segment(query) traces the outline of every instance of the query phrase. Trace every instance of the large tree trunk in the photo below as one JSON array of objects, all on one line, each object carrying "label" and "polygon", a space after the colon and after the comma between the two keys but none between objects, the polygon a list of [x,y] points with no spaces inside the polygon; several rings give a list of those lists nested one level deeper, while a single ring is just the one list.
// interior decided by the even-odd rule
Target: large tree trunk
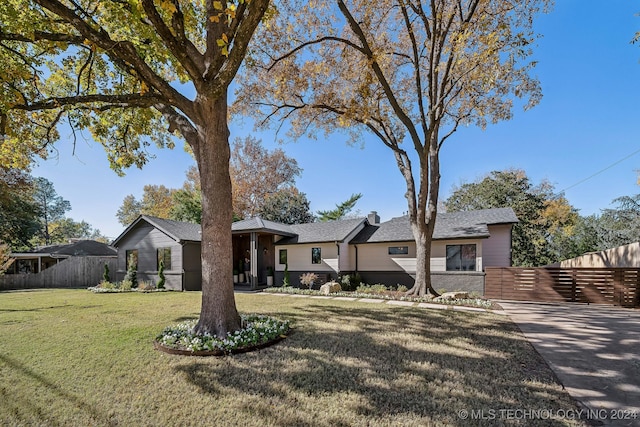
[{"label": "large tree trunk", "polygon": [[432,286],[430,264],[432,239],[437,213],[437,205],[440,181],[438,137],[437,132],[431,132],[428,137],[428,157],[420,159],[420,185],[417,198],[414,185],[408,185],[407,198],[409,202],[411,227],[416,244],[416,279],[413,287],[408,291],[407,295],[424,297],[429,296],[435,297],[440,295]]},{"label": "large tree trunk", "polygon": [[433,220],[428,223],[421,224],[417,222],[411,224],[416,244],[416,276],[414,285],[407,293],[407,295],[418,296],[422,297],[429,296],[435,297],[440,295],[433,289],[431,282],[430,260],[431,256],[431,245],[433,229]]},{"label": "large tree trunk", "polygon": [[200,175],[202,195],[202,243],[201,247],[202,273],[202,302],[200,318],[195,330],[200,333],[208,333],[221,337],[240,328],[241,322],[235,303],[232,276],[233,271],[231,226],[232,222],[232,207],[231,184],[229,169],[230,150],[229,143],[229,132],[227,124],[227,102],[226,93],[216,100],[204,99],[196,100],[202,120],[198,127],[198,143],[193,147]]}]

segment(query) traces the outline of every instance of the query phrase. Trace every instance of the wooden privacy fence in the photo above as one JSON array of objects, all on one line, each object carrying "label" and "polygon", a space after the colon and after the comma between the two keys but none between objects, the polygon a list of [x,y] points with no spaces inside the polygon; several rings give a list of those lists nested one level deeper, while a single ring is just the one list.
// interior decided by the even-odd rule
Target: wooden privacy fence
[{"label": "wooden privacy fence", "polygon": [[31,274],[5,274],[0,276],[0,290],[16,289],[59,288],[87,287],[97,285],[102,279],[104,271],[104,265],[108,263],[112,281],[115,277],[115,273],[117,268],[117,257],[101,257],[87,256],[85,257],[70,257],[51,267],[46,269],[39,273]]},{"label": "wooden privacy fence", "polygon": [[485,268],[485,295],[488,298],[527,301],[558,302],[576,302],[617,305],[628,307],[635,307],[640,306],[640,268],[550,268],[546,267],[528,268],[508,267],[510,268],[489,267]]}]

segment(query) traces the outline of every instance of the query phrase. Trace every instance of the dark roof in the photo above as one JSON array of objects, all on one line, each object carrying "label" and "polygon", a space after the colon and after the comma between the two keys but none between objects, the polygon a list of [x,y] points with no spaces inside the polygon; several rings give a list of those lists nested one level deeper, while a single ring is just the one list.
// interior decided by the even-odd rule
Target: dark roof
[{"label": "dark roof", "polygon": [[284,224],[263,219],[259,217],[252,218],[239,221],[232,223],[232,233],[253,232],[269,232],[284,236],[294,236],[295,234],[290,225]]},{"label": "dark roof", "polygon": [[362,224],[366,222],[367,218],[355,218],[357,219],[342,220],[301,224],[297,224],[289,226],[295,235],[289,238],[282,239],[276,243],[276,245],[327,242],[342,242]]},{"label": "dark roof", "polygon": [[[145,215],[141,215],[117,238],[112,242],[115,246],[127,233],[141,221],[145,221],[177,241],[188,241],[199,242],[202,240],[201,229],[201,225],[193,223],[177,221]],[[295,232],[291,230],[290,225],[273,222],[256,217],[232,223],[232,232],[236,233],[247,232],[268,232],[285,236],[294,236]]]},{"label": "dark roof", "polygon": [[[512,208],[498,208],[464,212],[438,213],[433,234],[433,239],[438,240],[462,238],[484,238],[489,237],[488,225],[509,224],[519,222]],[[397,242],[414,240],[410,225],[408,216],[402,216],[378,225],[370,225],[364,228],[351,242],[356,243]]]},{"label": "dark roof", "polygon": [[82,240],[74,243],[58,245],[45,246],[28,252],[26,253],[39,254],[46,254],[54,256],[117,256],[117,250],[109,245],[99,242],[91,240]]},{"label": "dark roof", "polygon": [[146,215],[141,215],[120,234],[112,243],[112,245],[117,246],[119,242],[128,232],[142,221],[146,222],[163,232],[178,242],[183,241],[192,241],[197,242],[201,241],[201,225],[193,223],[170,220]]}]

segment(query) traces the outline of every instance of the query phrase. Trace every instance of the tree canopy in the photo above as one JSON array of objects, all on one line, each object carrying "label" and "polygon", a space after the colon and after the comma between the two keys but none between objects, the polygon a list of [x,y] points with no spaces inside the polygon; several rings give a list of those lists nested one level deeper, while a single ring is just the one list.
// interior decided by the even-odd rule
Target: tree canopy
[{"label": "tree canopy", "polygon": [[15,249],[23,249],[29,247],[32,239],[39,233],[41,226],[39,218],[40,210],[33,197],[33,181],[30,175],[20,170],[0,167],[0,244],[4,243]]},{"label": "tree canopy", "polygon": [[361,192],[356,194],[352,194],[349,199],[348,199],[343,202],[336,204],[336,208],[332,210],[321,211],[317,211],[318,221],[322,222],[343,219],[352,211],[358,201],[362,196]]},{"label": "tree canopy", "polygon": [[[294,187],[295,179],[301,172],[296,160],[286,155],[282,149],[268,150],[263,147],[261,141],[252,137],[237,138],[232,145],[230,170],[232,186],[232,199],[234,220],[246,218],[261,214],[270,196],[281,192],[285,196],[299,197],[298,193],[293,194],[290,190]],[[179,189],[171,189],[161,186],[148,184],[144,186],[142,200],[138,200],[132,195],[127,195],[117,213],[120,224],[127,226],[141,214],[182,221],[200,223],[202,214],[200,177],[197,168],[191,167],[187,172],[183,187]],[[286,210],[286,206],[272,203],[268,209],[271,215],[287,217],[291,212],[276,212],[272,209],[280,207]]]},{"label": "tree canopy", "polygon": [[300,192],[296,187],[286,187],[267,195],[259,213],[262,218],[268,220],[288,224],[300,224],[314,222],[315,218],[310,209],[310,203],[307,198],[305,193]]},{"label": "tree canopy", "polygon": [[275,193],[284,188],[295,184],[295,178],[301,174],[302,170],[295,159],[287,156],[281,148],[270,151],[263,147],[260,140],[250,136],[245,138],[238,138],[234,140],[232,147],[230,172],[232,181],[233,201],[233,211],[239,218],[247,218],[255,216],[261,211],[266,199],[269,194]]},{"label": "tree canopy", "polygon": [[138,216],[142,214],[164,218],[171,218],[171,213],[174,207],[174,198],[178,190],[168,188],[163,185],[156,185],[148,184],[143,187],[143,195],[141,200],[137,200],[134,196],[130,194],[125,197],[121,206],[116,213],[118,220],[123,226],[127,226],[133,222]]},{"label": "tree canopy", "polygon": [[513,169],[502,171],[493,171],[483,178],[471,183],[465,183],[452,189],[451,196],[445,200],[444,205],[448,211],[463,211],[493,208],[512,207],[520,222],[515,224],[513,230],[512,255],[513,264],[517,266],[539,266],[553,263],[569,257],[571,251],[568,245],[573,236],[579,217],[577,210],[571,206],[563,195],[555,193],[552,185],[546,180],[535,186],[523,170]]},{"label": "tree canopy", "polygon": [[290,136],[294,138],[321,130],[328,132],[341,128],[357,141],[366,132],[374,135],[393,152],[399,171],[405,180],[409,218],[417,247],[416,284],[410,292],[416,294],[435,293],[430,284],[430,248],[439,195],[440,171],[439,155],[444,143],[463,125],[475,125],[483,128],[488,124],[511,118],[515,98],[520,98],[526,108],[536,105],[541,97],[540,85],[530,72],[535,64],[530,58],[536,36],[532,30],[533,16],[546,8],[550,1],[468,0],[454,2],[447,0],[397,0],[382,2],[355,0],[322,0],[311,2],[295,0],[279,4],[267,26],[263,26],[259,34],[260,43],[251,51],[250,72],[243,73],[239,99],[245,113],[253,115],[261,126],[281,126],[284,120],[290,124]]},{"label": "tree canopy", "polygon": [[41,233],[44,244],[51,244],[52,242],[50,231],[50,227],[53,222],[63,219],[67,211],[71,210],[71,204],[56,192],[52,182],[43,177],[39,177],[34,180],[34,201],[38,207],[39,211],[39,216],[41,223]]},{"label": "tree canopy", "polygon": [[250,41],[267,8],[269,0],[160,0],[103,1],[99,0],[5,0],[0,5],[0,60],[3,65],[3,77],[0,82],[0,153],[2,164],[25,166],[34,155],[46,156],[51,145],[60,139],[59,124],[70,127],[74,135],[85,129],[105,148],[112,168],[120,174],[131,165],[141,166],[150,159],[146,149],[151,144],[173,148],[173,135],[183,137],[194,154],[202,181],[203,301],[197,331],[222,336],[241,327],[232,288],[231,225],[232,218],[227,106],[227,91],[245,56]]}]

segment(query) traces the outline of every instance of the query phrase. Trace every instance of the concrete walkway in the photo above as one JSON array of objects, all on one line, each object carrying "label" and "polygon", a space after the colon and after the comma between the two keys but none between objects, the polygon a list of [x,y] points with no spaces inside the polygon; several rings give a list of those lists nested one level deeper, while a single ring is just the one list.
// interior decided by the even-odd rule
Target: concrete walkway
[{"label": "concrete walkway", "polygon": [[640,426],[640,310],[596,305],[572,304],[552,304],[497,301],[504,309],[506,313],[520,328],[530,342],[549,364],[572,397],[584,405],[589,412],[588,419],[596,425],[627,426]]}]

